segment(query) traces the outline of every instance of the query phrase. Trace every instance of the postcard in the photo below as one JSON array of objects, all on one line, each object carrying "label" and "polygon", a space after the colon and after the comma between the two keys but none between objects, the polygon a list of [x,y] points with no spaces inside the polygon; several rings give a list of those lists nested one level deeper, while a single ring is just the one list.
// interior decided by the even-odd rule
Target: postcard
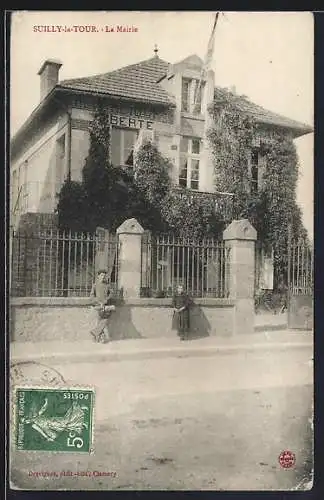
[{"label": "postcard", "polygon": [[10,24],[10,160],[8,167],[10,219],[9,258],[10,354],[10,487],[15,490],[141,491],[145,490],[284,491],[312,489],[314,471],[313,438],[313,132],[313,17],[311,12],[113,11],[15,11],[7,13]]}]

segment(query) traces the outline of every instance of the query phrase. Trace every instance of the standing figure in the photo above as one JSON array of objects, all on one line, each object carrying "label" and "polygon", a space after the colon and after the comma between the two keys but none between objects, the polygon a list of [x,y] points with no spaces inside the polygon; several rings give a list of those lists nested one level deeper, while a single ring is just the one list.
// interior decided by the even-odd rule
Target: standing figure
[{"label": "standing figure", "polygon": [[110,339],[110,336],[108,326],[108,319],[111,314],[111,312],[115,310],[115,306],[109,304],[111,300],[112,296],[112,292],[110,288],[110,284],[105,270],[99,270],[97,274],[97,278],[92,288],[90,296],[95,297],[96,303],[95,308],[97,311],[97,324],[95,328],[91,331],[91,335],[92,335],[95,342],[107,343]]},{"label": "standing figure", "polygon": [[172,304],[174,309],[173,320],[173,324],[178,333],[180,340],[188,339],[189,332],[190,326],[190,313],[191,299],[185,291],[182,285],[178,285],[177,290],[173,298]]}]

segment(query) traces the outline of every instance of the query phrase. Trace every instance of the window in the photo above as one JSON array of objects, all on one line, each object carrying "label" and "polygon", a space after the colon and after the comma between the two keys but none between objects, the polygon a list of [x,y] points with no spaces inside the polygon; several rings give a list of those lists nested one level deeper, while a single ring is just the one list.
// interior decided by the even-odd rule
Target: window
[{"label": "window", "polygon": [[251,192],[253,193],[257,193],[258,189],[258,181],[259,153],[258,149],[253,149],[251,153]]},{"label": "window", "polygon": [[183,78],[182,80],[181,107],[181,111],[187,112],[195,114],[200,114],[201,112],[202,101],[205,84],[198,79],[193,79]]},{"label": "window", "polygon": [[191,180],[190,185],[191,189],[199,190],[199,160],[192,159],[191,162]]},{"label": "window", "polygon": [[181,93],[182,101],[182,105],[181,109],[182,111],[189,112],[190,110],[190,86],[191,80],[183,78],[182,81],[182,95]]},{"label": "window", "polygon": [[124,166],[133,167],[133,156],[134,146],[137,140],[138,136],[138,131],[131,129],[122,129],[113,127],[111,135],[111,160],[113,165],[118,166]]},{"label": "window", "polygon": [[15,171],[13,171],[12,177],[12,181],[11,192],[13,208],[14,212],[20,211],[27,206],[28,190],[27,179],[28,171],[27,173],[28,164],[27,160],[19,166]]},{"label": "window", "polygon": [[133,166],[133,153],[134,145],[136,141],[138,133],[131,130],[125,130],[123,134],[124,141],[123,148],[124,158],[123,156],[124,162],[124,164],[128,166]]},{"label": "window", "polygon": [[26,190],[27,178],[27,166],[28,164],[26,160],[24,163],[19,166],[18,173],[18,191],[21,190],[22,192],[25,188]]},{"label": "window", "polygon": [[188,160],[185,158],[181,158],[180,161],[180,165],[179,182],[179,186],[183,187],[187,187],[188,168]]},{"label": "window", "polygon": [[200,114],[202,110],[202,101],[205,84],[204,82],[199,82],[201,81],[196,80],[196,84],[195,88],[194,99],[193,114]]},{"label": "window", "polygon": [[179,182],[179,186],[196,190],[199,190],[199,174],[200,162],[201,140],[198,138],[194,138],[182,137],[180,141],[180,161]]},{"label": "window", "polygon": [[193,139],[191,140],[192,146],[192,154],[199,154],[200,152],[200,140],[198,139]]}]

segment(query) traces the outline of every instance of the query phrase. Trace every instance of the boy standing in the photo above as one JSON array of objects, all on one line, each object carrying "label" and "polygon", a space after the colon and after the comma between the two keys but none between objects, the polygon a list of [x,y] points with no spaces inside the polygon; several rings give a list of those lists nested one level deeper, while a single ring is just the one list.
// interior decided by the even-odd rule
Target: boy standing
[{"label": "boy standing", "polygon": [[98,319],[96,327],[90,332],[93,337],[95,342],[107,343],[110,339],[110,336],[108,328],[108,319],[111,313],[115,308],[114,306],[108,304],[112,296],[112,293],[110,289],[109,281],[107,277],[107,272],[104,270],[99,270],[97,274],[97,279],[92,288],[90,296],[95,297],[96,301],[95,309],[98,311]]}]

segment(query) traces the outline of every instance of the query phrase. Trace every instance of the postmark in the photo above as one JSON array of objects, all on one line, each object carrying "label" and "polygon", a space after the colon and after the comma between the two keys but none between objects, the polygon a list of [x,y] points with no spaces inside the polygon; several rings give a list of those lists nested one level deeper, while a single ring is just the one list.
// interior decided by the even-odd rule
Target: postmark
[{"label": "postmark", "polygon": [[16,362],[12,362],[10,366],[10,380],[11,388],[18,386],[43,385],[57,387],[66,385],[63,375],[56,369],[44,364],[33,361],[18,361]]},{"label": "postmark", "polygon": [[[25,361],[15,361],[10,363],[10,406],[11,410],[10,414],[11,432],[14,427],[15,403],[15,391],[17,387],[65,387],[68,385],[63,376],[58,370],[47,365],[31,360],[27,360]],[[14,440],[12,437],[11,442]]]},{"label": "postmark", "polygon": [[95,391],[89,388],[50,387],[16,387],[14,401],[15,425],[14,441],[16,449],[26,451],[81,452],[88,453],[92,452],[93,432],[93,417],[95,398]]},{"label": "postmark", "polygon": [[294,453],[288,450],[285,450],[281,452],[279,456],[279,463],[281,466],[281,467],[286,469],[291,468],[295,465],[296,461],[296,457]]}]

